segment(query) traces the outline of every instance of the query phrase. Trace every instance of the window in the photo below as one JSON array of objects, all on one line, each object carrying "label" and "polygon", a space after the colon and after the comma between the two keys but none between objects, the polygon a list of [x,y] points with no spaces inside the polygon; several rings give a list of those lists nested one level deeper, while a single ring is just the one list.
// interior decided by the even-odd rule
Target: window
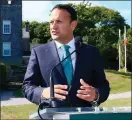
[{"label": "window", "polygon": [[11,56],[11,42],[3,42],[3,56]]},{"label": "window", "polygon": [[9,20],[3,20],[3,34],[11,34],[11,21]]}]

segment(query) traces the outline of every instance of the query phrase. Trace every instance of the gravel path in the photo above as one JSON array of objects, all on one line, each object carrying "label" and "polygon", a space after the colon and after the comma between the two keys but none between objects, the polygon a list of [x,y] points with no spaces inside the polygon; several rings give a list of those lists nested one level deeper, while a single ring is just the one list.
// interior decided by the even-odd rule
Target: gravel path
[{"label": "gravel path", "polygon": [[13,92],[2,92],[1,94],[0,92],[1,98],[1,106],[5,106],[18,105],[31,104],[33,104],[25,98],[15,98],[17,97],[13,96]]},{"label": "gravel path", "polygon": [[[0,92],[1,100],[1,106],[6,106],[17,105],[32,104],[32,103],[25,98],[15,98],[15,96],[13,96],[12,92],[2,92],[1,94]],[[112,99],[111,100],[113,99],[126,98],[131,98],[131,92],[123,92],[125,93],[114,94],[110,94],[108,99]]]},{"label": "gravel path", "polygon": [[123,92],[125,93],[112,94],[109,95],[108,99],[113,99],[126,98],[131,98],[131,92]]}]

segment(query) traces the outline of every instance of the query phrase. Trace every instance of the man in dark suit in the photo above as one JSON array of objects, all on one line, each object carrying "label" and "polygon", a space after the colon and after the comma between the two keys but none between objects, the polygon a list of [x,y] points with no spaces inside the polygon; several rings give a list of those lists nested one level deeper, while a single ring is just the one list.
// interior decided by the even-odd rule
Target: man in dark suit
[{"label": "man in dark suit", "polygon": [[99,105],[107,99],[110,91],[109,84],[106,79],[101,58],[100,54],[97,48],[93,46],[82,43],[80,47],[80,43],[75,41],[74,37],[73,32],[77,25],[77,17],[76,13],[74,9],[68,5],[59,4],[54,7],[51,12],[50,19],[50,30],[51,36],[53,40],[50,42],[40,46],[33,48],[31,54],[27,68],[23,84],[23,89],[25,97],[32,102],[38,105],[43,98],[46,100],[50,98],[50,87],[49,89],[50,81],[49,83],[51,69],[61,61],[74,50],[77,49],[78,51],[73,54],[63,62],[59,66],[54,69],[52,76],[55,84],[54,87],[55,98],[62,101],[67,101],[68,104],[65,106],[80,107],[78,106],[85,107],[89,107],[96,103],[96,105]]}]

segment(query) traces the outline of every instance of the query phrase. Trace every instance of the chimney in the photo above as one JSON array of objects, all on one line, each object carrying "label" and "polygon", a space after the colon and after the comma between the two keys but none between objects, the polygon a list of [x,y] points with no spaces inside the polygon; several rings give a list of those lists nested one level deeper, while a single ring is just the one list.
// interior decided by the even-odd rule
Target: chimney
[{"label": "chimney", "polygon": [[11,5],[12,0],[7,0],[9,5]]},{"label": "chimney", "polygon": [[28,21],[24,24],[27,24],[25,25],[26,29],[26,32],[29,32],[29,22]]}]

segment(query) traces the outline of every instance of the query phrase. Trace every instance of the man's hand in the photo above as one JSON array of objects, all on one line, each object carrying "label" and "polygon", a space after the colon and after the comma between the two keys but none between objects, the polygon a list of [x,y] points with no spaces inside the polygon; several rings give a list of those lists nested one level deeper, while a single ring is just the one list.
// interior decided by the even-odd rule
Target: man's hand
[{"label": "man's hand", "polygon": [[[69,87],[66,85],[54,85],[54,90],[55,98],[62,100],[66,99],[66,95],[68,95],[67,88]],[[50,87],[46,88],[45,87],[42,93],[42,96],[45,98],[49,99],[50,97]]]},{"label": "man's hand", "polygon": [[79,97],[79,98],[84,100],[87,101],[91,102],[97,99],[98,97],[98,96],[97,92],[95,88],[89,85],[85,82],[83,81],[85,80],[80,79],[80,82],[82,86],[80,86],[80,88],[77,92],[77,97]]}]

